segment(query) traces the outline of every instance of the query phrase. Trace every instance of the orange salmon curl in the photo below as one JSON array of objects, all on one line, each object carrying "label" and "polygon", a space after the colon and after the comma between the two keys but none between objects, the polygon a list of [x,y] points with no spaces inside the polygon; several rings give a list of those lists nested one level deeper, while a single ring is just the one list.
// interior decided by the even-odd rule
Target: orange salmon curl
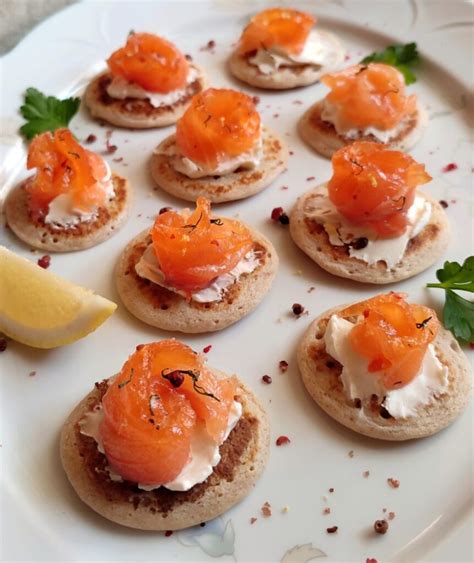
[{"label": "orange salmon curl", "polygon": [[276,47],[284,53],[296,55],[302,52],[303,48],[311,29],[316,22],[316,18],[310,14],[292,9],[276,8],[272,8],[259,13],[252,18],[240,37],[238,48],[238,52],[244,54],[261,49],[270,49]]},{"label": "orange salmon curl", "polygon": [[31,212],[42,214],[47,213],[48,206],[53,199],[62,194],[67,193],[71,195],[74,210],[87,213],[105,204],[106,198],[106,192],[103,182],[109,172],[103,159],[98,155],[82,147],[75,139],[70,130],[66,129],[58,129],[53,132],[46,132],[35,136],[29,146],[27,161],[27,169],[36,168],[36,175],[27,182],[28,204]]},{"label": "orange salmon curl", "polygon": [[358,64],[336,73],[326,75],[320,80],[332,90],[325,99],[337,109],[337,121],[344,130],[356,128],[363,130],[368,127],[374,127],[381,130],[386,130],[394,128],[407,116],[413,113],[416,109],[416,95],[406,96],[405,91],[405,81],[403,76],[395,67],[381,63],[370,63],[366,66]]},{"label": "orange salmon curl", "polygon": [[418,163],[410,156],[402,152],[388,149],[379,142],[355,142],[340,149],[332,156],[333,174],[328,184],[329,198],[344,217],[356,225],[372,229],[381,238],[397,237],[404,233],[408,224],[407,211],[414,202],[417,186],[427,183],[433,178],[425,171],[424,165]]},{"label": "orange salmon curl", "polygon": [[387,390],[399,388],[411,382],[419,372],[429,344],[435,339],[439,329],[439,322],[435,312],[431,309],[420,305],[408,304],[405,300],[406,294],[392,293],[380,295],[349,307],[339,313],[341,317],[363,316],[349,334],[349,340],[352,347],[359,355],[367,359],[369,372],[383,372],[383,383]]},{"label": "orange salmon curl", "polygon": [[245,255],[252,249],[253,243],[251,234],[247,227],[238,221],[230,219],[212,219],[210,212],[210,202],[202,197],[197,200],[196,209],[191,213],[186,210],[180,213],[171,211],[158,215],[151,231],[153,246],[160,268],[164,275],[166,283],[175,288],[186,292],[190,300],[192,293],[208,287],[214,279],[232,270]]},{"label": "orange salmon curl", "polygon": [[252,148],[260,135],[260,116],[251,97],[244,93],[229,89],[220,89],[210,88],[192,98],[191,105],[177,123],[176,132],[176,142],[183,155],[200,164],[214,168],[224,159],[236,157]]},{"label": "orange salmon curl", "polygon": [[149,33],[133,33],[129,35],[125,46],[115,51],[108,59],[107,63],[112,74],[137,84],[147,91],[165,94],[185,86],[189,70],[189,65],[184,55],[179,51],[175,45],[163,38]]},{"label": "orange salmon curl", "polygon": [[217,379],[204,365],[202,357],[187,346],[173,339],[142,345],[128,358],[120,372],[110,385],[102,400],[104,417],[99,428],[106,456],[111,466],[124,479],[148,485],[164,484],[176,478],[189,460],[191,436],[199,420],[203,422],[209,435],[219,443],[224,436],[236,389],[236,382],[234,378]]}]

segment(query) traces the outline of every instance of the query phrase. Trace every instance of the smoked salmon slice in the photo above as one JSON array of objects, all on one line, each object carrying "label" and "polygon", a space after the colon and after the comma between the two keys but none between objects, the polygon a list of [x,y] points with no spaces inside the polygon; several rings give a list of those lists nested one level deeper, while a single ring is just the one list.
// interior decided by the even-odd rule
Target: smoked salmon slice
[{"label": "smoked salmon slice", "polygon": [[244,54],[261,49],[266,49],[277,48],[287,54],[297,54],[301,53],[310,31],[316,22],[316,18],[310,14],[292,9],[272,8],[261,12],[254,16],[244,30],[240,38],[238,48],[239,53]]},{"label": "smoked salmon slice", "polygon": [[372,127],[382,130],[392,129],[396,126],[407,116],[413,114],[416,109],[416,95],[406,96],[405,91],[405,81],[403,76],[395,67],[380,63],[370,63],[366,66],[362,65],[355,65],[333,74],[326,75],[320,80],[332,90],[325,99],[336,107],[338,123],[345,130],[357,128],[362,130],[368,127]]},{"label": "smoked salmon slice", "polygon": [[208,287],[215,278],[232,270],[245,255],[252,249],[253,243],[250,231],[241,222],[227,218],[213,219],[210,212],[210,202],[204,198],[198,198],[194,212],[184,211],[180,213],[173,211],[168,211],[157,216],[151,232],[153,246],[159,266],[164,275],[166,283],[172,287],[186,292],[190,299],[192,293]]},{"label": "smoked salmon slice", "polygon": [[412,381],[419,372],[428,346],[435,338],[439,329],[439,322],[434,311],[427,307],[406,303],[404,294],[392,293],[377,296],[349,307],[341,311],[339,315],[346,318],[354,316],[361,317],[349,334],[350,344],[357,353],[368,360],[368,372],[383,372],[383,380],[385,388],[389,390],[402,387]]},{"label": "smoked salmon slice", "polygon": [[408,224],[407,211],[414,202],[417,186],[427,183],[433,178],[425,171],[424,165],[418,163],[410,156],[402,152],[388,149],[379,142],[355,142],[340,149],[332,156],[333,174],[328,184],[329,198],[343,216],[356,225],[370,228],[381,238],[397,237],[404,233]]},{"label": "smoked salmon slice", "polygon": [[185,87],[189,69],[189,65],[184,55],[179,51],[175,45],[163,38],[149,33],[130,33],[125,46],[112,53],[107,62],[112,74],[123,78],[139,85],[145,90],[164,94]]},{"label": "smoked salmon slice", "polygon": [[74,210],[87,213],[105,204],[106,198],[106,192],[104,181],[108,174],[108,169],[103,159],[98,155],[83,148],[68,129],[58,129],[53,132],[46,132],[34,137],[29,147],[27,161],[27,169],[36,168],[36,174],[27,182],[28,204],[31,211],[43,213],[47,211],[49,203],[60,194],[70,193]]},{"label": "smoked salmon slice", "polygon": [[116,378],[112,382],[102,401],[104,416],[99,429],[106,456],[111,466],[124,479],[148,485],[165,484],[178,476],[189,460],[192,433],[198,420],[203,421],[210,436],[219,444],[227,426],[230,409],[235,394],[236,384],[234,378],[218,380],[203,364],[202,357],[187,346],[175,340],[171,339],[138,347],[135,353],[131,355]]},{"label": "smoked salmon slice", "polygon": [[177,123],[176,134],[176,142],[182,154],[193,161],[215,169],[221,160],[236,157],[252,148],[260,135],[260,117],[252,98],[246,94],[229,89],[219,89],[211,88],[194,96],[189,107]]}]

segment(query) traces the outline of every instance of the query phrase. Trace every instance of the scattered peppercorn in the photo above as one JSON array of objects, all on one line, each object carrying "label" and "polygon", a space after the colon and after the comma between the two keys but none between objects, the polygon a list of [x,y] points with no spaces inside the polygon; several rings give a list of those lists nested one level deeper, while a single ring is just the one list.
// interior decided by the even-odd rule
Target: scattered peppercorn
[{"label": "scattered peppercorn", "polygon": [[106,146],[106,150],[108,154],[112,154],[116,152],[118,149],[117,145],[111,144],[110,143],[108,139],[107,138]]},{"label": "scattered peppercorn", "polygon": [[380,416],[385,419],[388,419],[393,417],[385,407],[381,405],[380,408]]},{"label": "scattered peppercorn", "polygon": [[186,60],[188,61],[192,61],[193,59],[193,58],[190,54],[186,54],[185,57]]},{"label": "scattered peppercorn", "polygon": [[271,215],[271,219],[276,222],[281,222],[279,223],[285,225],[289,224],[289,218],[287,214],[284,211],[282,207],[277,207],[272,210]]},{"label": "scattered peppercorn", "polygon": [[385,534],[388,530],[389,526],[387,521],[385,520],[376,520],[374,524],[374,529],[376,533],[381,534]]},{"label": "scattered peppercorn", "polygon": [[400,481],[396,479],[392,478],[388,478],[387,481],[389,485],[393,488],[399,488],[400,484]]},{"label": "scattered peppercorn", "polygon": [[203,348],[203,353],[207,353],[206,354],[212,349],[212,345],[208,345]]},{"label": "scattered peppercorn", "polygon": [[38,259],[37,263],[41,268],[45,269],[49,268],[51,260],[51,258],[49,255],[45,255]]},{"label": "scattered peppercorn", "polygon": [[256,95],[252,97],[252,100],[255,105],[258,105],[260,102],[260,97]]},{"label": "scattered peppercorn", "polygon": [[165,537],[170,537],[173,533],[173,531],[169,530],[167,531],[165,531]]},{"label": "scattered peppercorn", "polygon": [[272,383],[272,379],[271,376],[267,375],[263,375],[262,377],[262,381],[267,384],[271,384]]},{"label": "scattered peppercorn", "polygon": [[292,441],[286,436],[282,436],[279,436],[276,441],[276,445],[279,446],[285,445],[290,443]]},{"label": "scattered peppercorn", "polygon": [[167,212],[172,210],[172,208],[170,207],[164,207],[159,210],[159,215],[160,215]]},{"label": "scattered peppercorn", "polygon": [[215,48],[216,44],[217,43],[213,40],[209,40],[206,45],[200,48],[201,51],[211,50]]},{"label": "scattered peppercorn", "polygon": [[440,204],[443,208],[447,208],[448,206],[448,202],[444,200],[440,200],[439,202]]},{"label": "scattered peppercorn", "polygon": [[334,492],[334,488],[330,487],[332,488],[329,488],[329,493],[333,493]]},{"label": "scattered peppercorn", "polygon": [[85,141],[87,144],[91,144],[95,142],[97,140],[97,136],[93,134],[89,134]]},{"label": "scattered peppercorn", "polygon": [[442,168],[442,171],[443,173],[453,171],[457,169],[458,169],[458,165],[455,163],[450,163],[448,164]]},{"label": "scattered peppercorn", "polygon": [[323,514],[326,515],[330,514],[331,511],[329,507],[325,507],[323,511]]},{"label": "scattered peppercorn", "polygon": [[306,181],[311,181],[315,180],[315,177],[313,176],[309,176],[311,177],[308,177],[307,176]]},{"label": "scattered peppercorn", "polygon": [[145,345],[144,344],[140,344],[136,346],[136,351],[140,351]]},{"label": "scattered peppercorn", "polygon": [[250,524],[253,525],[257,520],[257,518],[255,517],[251,517],[250,520]]},{"label": "scattered peppercorn", "polygon": [[362,249],[366,247],[368,244],[368,239],[365,237],[359,237],[350,243],[350,247],[351,246],[356,250]]},{"label": "scattered peppercorn", "polygon": [[366,561],[366,563],[378,563],[377,559],[373,558],[367,558]]},{"label": "scattered peppercorn", "polygon": [[179,370],[175,370],[163,375],[164,378],[169,381],[174,388],[177,388],[181,386],[184,381],[184,375]]},{"label": "scattered peppercorn", "polygon": [[304,313],[305,309],[302,305],[298,303],[294,303],[292,306],[292,311],[295,316],[299,317]]},{"label": "scattered peppercorn", "polygon": [[7,339],[3,337],[1,337],[0,340],[0,352],[4,352],[7,348],[8,344]]},{"label": "scattered peppercorn", "polygon": [[206,525],[205,521],[204,523],[203,521],[201,524],[200,522],[200,527],[205,527]]},{"label": "scattered peppercorn", "polygon": [[271,507],[270,503],[266,502],[265,502],[261,509],[261,511],[264,517],[270,517],[272,514]]},{"label": "scattered peppercorn", "polygon": [[348,456],[351,458],[355,457],[354,456],[354,452],[355,451],[351,450],[348,452]]},{"label": "scattered peppercorn", "polygon": [[395,512],[391,512],[393,511],[389,512],[388,518],[389,520],[393,520],[394,519],[396,515]]},{"label": "scattered peppercorn", "polygon": [[37,371],[36,373],[36,371],[32,371],[28,373],[29,377],[33,377],[36,376]]},{"label": "scattered peppercorn", "polygon": [[367,470],[363,472],[363,476],[364,478],[368,478],[370,474],[370,471]]},{"label": "scattered peppercorn", "polygon": [[337,532],[338,528],[338,526],[333,526],[326,529],[326,530],[328,534],[333,534]]},{"label": "scattered peppercorn", "polygon": [[286,372],[288,369],[289,365],[287,361],[283,360],[282,359],[279,363],[279,368],[282,373]]}]

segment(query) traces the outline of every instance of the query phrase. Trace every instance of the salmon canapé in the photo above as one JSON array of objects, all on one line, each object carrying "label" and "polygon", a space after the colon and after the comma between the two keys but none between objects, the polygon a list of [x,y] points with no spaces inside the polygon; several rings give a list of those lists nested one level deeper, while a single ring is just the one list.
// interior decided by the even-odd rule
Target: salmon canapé
[{"label": "salmon canap\u00e9", "polygon": [[229,89],[219,89],[211,88],[194,96],[189,107],[177,123],[176,134],[176,142],[182,154],[196,163],[215,169],[222,160],[234,158],[252,149],[260,136],[260,116],[251,97],[244,93]]},{"label": "salmon canap\u00e9", "polygon": [[52,133],[46,132],[34,137],[29,147],[27,161],[27,169],[36,168],[36,174],[27,182],[26,187],[28,195],[28,206],[33,213],[43,214],[47,212],[49,204],[58,196],[66,193],[71,196],[73,210],[85,213],[90,212],[105,204],[106,200],[105,182],[110,173],[105,162],[99,155],[87,150],[80,145],[68,129],[58,129]]},{"label": "salmon canap\u00e9", "polygon": [[328,184],[329,198],[343,216],[355,225],[370,228],[381,238],[397,237],[404,233],[409,222],[407,211],[414,202],[417,187],[430,181],[431,177],[425,170],[424,165],[418,163],[410,156],[402,152],[388,149],[381,144],[373,142],[355,142],[337,151],[332,157],[333,175]]},{"label": "salmon canap\u00e9", "polygon": [[276,8],[272,8],[259,13],[252,18],[240,37],[238,48],[239,54],[245,54],[262,49],[270,49],[275,48],[287,54],[295,55],[301,53],[303,49],[311,29],[316,22],[316,18],[309,14],[292,9]]},{"label": "salmon canap\u00e9", "polygon": [[158,263],[167,284],[174,288],[184,291],[190,300],[192,293],[208,287],[214,279],[232,270],[252,248],[253,242],[251,234],[247,227],[238,221],[226,218],[212,219],[210,212],[210,202],[204,198],[198,198],[194,212],[184,211],[180,213],[173,211],[168,211],[157,216],[151,231],[153,246]]},{"label": "salmon canap\u00e9", "polygon": [[380,295],[349,307],[341,311],[338,315],[345,318],[353,316],[361,317],[349,334],[349,342],[354,350],[368,361],[368,373],[382,372],[384,385],[387,390],[403,387],[412,381],[419,372],[428,346],[435,338],[439,329],[439,322],[435,312],[429,308],[413,304],[408,304],[405,300],[406,295],[393,292],[385,295]]},{"label": "salmon canap\u00e9", "polygon": [[373,127],[382,130],[389,130],[397,126],[402,120],[416,111],[416,95],[407,96],[405,92],[405,81],[403,76],[395,67],[380,63],[370,63],[366,66],[358,64],[336,73],[326,75],[320,80],[332,90],[324,99],[336,108],[338,122],[342,130],[347,130],[356,128],[362,130],[369,127]]},{"label": "salmon canap\u00e9", "polygon": [[187,346],[175,340],[171,339],[140,346],[127,360],[119,374],[114,378],[102,400],[104,417],[100,425],[99,431],[106,456],[112,468],[124,479],[142,484],[153,485],[165,484],[176,478],[188,462],[190,455],[191,436],[199,422],[203,423],[209,436],[219,445],[224,437],[236,389],[236,380],[232,378],[218,379],[204,364],[202,357]]},{"label": "salmon canap\u00e9", "polygon": [[147,91],[165,94],[185,86],[189,70],[189,65],[184,55],[170,42],[161,37],[148,33],[130,33],[125,46],[115,51],[107,61],[111,73],[126,80],[137,84]]}]

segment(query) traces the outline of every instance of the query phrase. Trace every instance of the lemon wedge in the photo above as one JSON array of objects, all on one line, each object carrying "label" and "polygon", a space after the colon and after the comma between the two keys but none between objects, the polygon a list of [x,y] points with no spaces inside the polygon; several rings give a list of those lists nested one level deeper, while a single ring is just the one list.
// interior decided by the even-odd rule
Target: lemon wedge
[{"label": "lemon wedge", "polygon": [[116,310],[116,304],[84,288],[71,283],[0,246],[0,331],[15,340],[36,348],[52,348],[71,343],[85,336],[99,327]]}]

